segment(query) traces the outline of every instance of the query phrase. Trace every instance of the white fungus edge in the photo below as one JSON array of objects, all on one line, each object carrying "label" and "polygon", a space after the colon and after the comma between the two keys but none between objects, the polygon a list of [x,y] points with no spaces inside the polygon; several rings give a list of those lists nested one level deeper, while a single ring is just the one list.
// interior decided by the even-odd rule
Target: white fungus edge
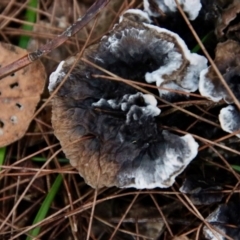
[{"label": "white fungus edge", "polygon": [[121,15],[119,19],[119,23],[121,23],[123,21],[124,17],[124,15],[128,13],[131,14],[140,16],[144,21],[144,22],[149,23],[151,23],[152,22],[150,18],[149,17],[148,13],[143,11],[139,9],[129,9],[127,10]]},{"label": "white fungus edge", "polygon": [[[231,105],[230,105],[226,107],[221,109],[219,116],[219,121],[222,129],[227,132],[230,133],[234,132],[233,131],[233,125],[239,125],[239,129],[238,130],[240,130],[240,123],[236,124],[234,117],[232,113],[232,111],[235,111],[234,107]],[[236,136],[240,138],[240,134],[236,134]],[[236,132],[237,130],[237,129],[235,130]]]},{"label": "white fungus edge", "polygon": [[[135,183],[123,186],[121,187],[124,188],[128,188],[133,187],[139,189],[151,189],[159,187],[162,188],[167,188],[172,186],[175,181],[176,177],[181,174],[188,165],[196,156],[198,152],[198,148],[199,146],[198,144],[192,136],[191,134],[186,134],[185,136],[179,137],[180,139],[184,140],[187,145],[187,146],[190,151],[188,155],[182,160],[185,161],[181,164],[178,160],[176,155],[172,156],[172,152],[174,155],[174,151],[170,148],[170,152],[165,151],[165,155],[167,155],[167,161],[162,161],[166,163],[163,165],[158,165],[156,166],[156,170],[153,174],[154,178],[153,177],[154,181],[150,182],[146,182],[146,173],[143,171],[138,169],[134,172],[132,172],[130,177],[134,178],[135,179]],[[169,179],[171,180],[167,183],[164,183],[163,181]],[[155,159],[156,162],[161,162],[161,160]],[[175,166],[178,165],[178,170],[177,172]],[[123,177],[125,176],[123,173]],[[152,177],[151,175],[150,178]]]},{"label": "white fungus edge", "polygon": [[[206,226],[204,226],[203,231],[203,233],[206,239],[211,240],[224,240],[225,238],[221,234],[216,231],[215,230],[213,234],[213,231]],[[206,219],[207,222],[211,224],[211,222],[218,222],[220,212],[221,208],[221,206],[220,206],[212,212]],[[225,234],[225,230],[221,228],[214,226],[214,227],[218,229]]]},{"label": "white fungus edge", "polygon": [[[142,111],[142,113],[146,116],[150,116],[154,117],[159,115],[161,112],[161,111],[157,106],[157,101],[155,97],[153,95],[149,94],[144,94],[140,92],[131,95],[127,94],[122,97],[127,101],[125,102],[119,103],[117,104],[115,99],[111,99],[107,100],[103,98],[94,103],[92,103],[92,106],[97,107],[101,107],[105,105],[107,102],[112,109],[119,109],[122,111],[127,111],[128,103],[128,101],[130,101],[137,96],[139,96],[139,95],[143,98],[146,105],[147,106],[138,106],[133,104],[128,111],[126,117],[127,117],[127,121],[125,122],[129,123],[130,120],[132,115],[134,115],[135,107],[139,107]],[[139,119],[134,119],[137,120]]]},{"label": "white fungus edge", "polygon": [[210,79],[206,77],[207,72],[208,74],[209,68],[205,68],[207,69],[203,69],[200,73],[199,87],[199,91],[202,96],[207,98],[213,101],[214,102],[219,102],[223,97],[219,92],[219,97],[215,97],[214,95],[215,87],[212,83]]},{"label": "white fungus edge", "polygon": [[[187,13],[190,20],[195,20],[197,17],[202,7],[201,1],[199,0],[178,0],[179,4],[182,5],[183,10]],[[156,0],[156,2],[161,10],[162,11],[166,13],[171,12],[176,12],[177,10],[177,6],[175,2],[175,0]],[[152,12],[151,8],[150,10],[150,5],[148,0],[144,0],[143,3],[145,12],[146,11],[151,16],[157,17],[161,15],[160,14],[156,12]]]},{"label": "white fungus edge", "polygon": [[48,88],[49,92],[55,91],[54,90],[56,87],[58,82],[62,80],[62,78],[66,75],[63,71],[63,66],[65,62],[66,61],[61,61],[58,66],[56,70],[50,74],[49,79],[49,83]]},{"label": "white fungus edge", "polygon": [[[166,33],[176,39],[183,52],[185,58],[189,61],[190,65],[188,67],[187,72],[183,78],[182,81],[183,86],[179,86],[175,84],[176,86],[172,89],[188,92],[193,92],[197,90],[199,85],[199,81],[198,81],[200,73],[203,69],[207,68],[207,59],[203,56],[199,55],[195,53],[191,53],[187,46],[183,40],[179,35],[166,29],[146,23],[142,23],[150,29],[153,29],[160,33]],[[178,52],[171,57],[175,58],[169,65],[164,68],[162,66],[158,69],[150,73],[145,73],[145,78],[146,82],[150,83],[155,82],[158,87],[163,83],[162,88],[165,85],[164,80],[162,77],[164,75],[170,75],[179,68],[181,64],[180,59],[181,61],[181,56]],[[160,97],[163,93],[167,94],[168,91],[159,89]],[[196,76],[194,75],[198,75],[198,80],[192,81],[192,76]]]}]

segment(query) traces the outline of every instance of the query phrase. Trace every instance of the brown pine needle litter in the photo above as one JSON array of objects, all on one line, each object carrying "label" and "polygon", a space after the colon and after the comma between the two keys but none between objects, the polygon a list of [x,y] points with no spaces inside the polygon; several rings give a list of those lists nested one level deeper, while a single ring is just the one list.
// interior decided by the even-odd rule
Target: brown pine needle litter
[{"label": "brown pine needle litter", "polygon": [[[164,240],[237,239],[240,235],[240,222],[235,220],[239,203],[240,185],[240,141],[239,137],[240,129],[240,87],[239,83],[240,69],[240,46],[238,10],[240,6],[239,1],[231,0],[201,1],[204,9],[196,19],[182,0],[177,0],[172,12],[157,0],[84,0],[80,1],[48,0],[1,0],[0,8],[0,143],[0,239],[42,239],[97,240],[113,239],[142,240],[149,239]],[[155,118],[157,133],[180,137],[191,135],[198,145],[197,154],[189,164],[180,169],[172,184],[162,183],[149,188],[136,189],[140,185],[134,184],[122,185],[117,181],[104,185],[103,175],[115,175],[114,169],[106,173],[100,160],[105,151],[113,151],[111,143],[98,151],[98,166],[87,166],[95,152],[92,144],[85,153],[83,148],[76,150],[77,155],[87,158],[86,166],[93,172],[93,188],[86,183],[84,179],[88,173],[79,175],[79,166],[72,167],[72,159],[66,157],[66,149],[94,142],[95,136],[92,131],[75,138],[76,133],[81,132],[79,125],[75,126],[65,140],[67,144],[63,145],[54,134],[57,130],[52,122],[52,104],[56,98],[68,98],[70,106],[67,116],[76,116],[77,108],[70,99],[81,100],[81,89],[76,88],[77,84],[67,92],[62,91],[77,69],[94,69],[94,73],[90,76],[93,81],[105,82],[128,89],[133,96],[137,92],[141,92],[136,101],[139,106],[148,107],[141,97],[152,95],[156,101],[156,107],[162,111]],[[212,72],[201,73],[202,88],[186,91],[183,87],[173,88],[171,84],[164,85],[137,79],[144,67],[133,67],[131,71],[137,74],[135,78],[118,69],[105,68],[99,59],[90,59],[88,55],[99,49],[100,43],[104,42],[112,29],[118,29],[119,18],[124,22],[122,15],[128,9],[146,10],[150,17],[143,14],[135,15],[130,11],[131,26],[139,27],[145,30],[147,24],[166,29],[179,35],[189,50],[200,49],[198,54],[207,58]],[[117,121],[125,120],[126,114],[121,108],[104,107],[99,102],[98,93],[94,84],[89,89],[93,91],[96,116],[109,116]],[[140,153],[145,156],[144,149],[148,149],[148,145],[141,144],[148,136],[148,125],[141,140],[136,138],[141,129],[134,129],[134,125],[130,130],[129,151],[127,155],[123,150],[119,158],[127,159],[132,154],[130,146],[141,146]],[[57,71],[57,65],[67,59],[71,60],[71,66],[63,65],[64,75],[48,94],[49,75]],[[221,48],[224,44],[235,49],[234,53],[223,54],[224,64],[217,58],[221,53]],[[213,96],[204,88],[208,85],[216,87],[217,94],[225,96],[218,100],[215,91]],[[23,37],[27,42],[27,50],[19,49]],[[111,91],[107,100],[113,100],[115,89],[110,87],[106,91]],[[102,135],[98,134],[98,140],[103,142],[103,135],[113,126],[109,124]],[[115,104],[129,104],[119,96]],[[179,80],[184,71],[170,75]],[[70,119],[60,118],[59,123],[70,122]],[[153,173],[149,166],[148,176],[152,179]],[[128,44],[134,51],[134,43],[129,40]],[[136,120],[139,116],[132,114],[130,120]],[[185,67],[192,65],[186,57]],[[83,117],[96,121],[87,113]],[[140,121],[152,123],[150,118],[144,119]],[[144,61],[147,53],[143,51],[144,57],[138,61]],[[169,80],[166,72],[161,78]],[[139,157],[139,165],[146,163]],[[153,159],[158,149],[150,154]],[[217,216],[221,216],[222,226],[218,221]],[[165,97],[166,92],[175,98]],[[135,175],[131,172],[125,175],[132,175],[135,182]],[[109,140],[114,143],[117,135]],[[95,126],[100,132],[102,126]],[[69,91],[77,94],[69,96]],[[170,33],[166,41],[172,38]],[[155,56],[158,50],[154,46]],[[178,158],[179,163],[185,159]],[[136,166],[128,166],[131,170]],[[150,65],[156,62],[146,62]],[[151,44],[144,46],[151,48]],[[214,54],[217,47],[218,54]],[[147,23],[149,17],[151,23]]]}]

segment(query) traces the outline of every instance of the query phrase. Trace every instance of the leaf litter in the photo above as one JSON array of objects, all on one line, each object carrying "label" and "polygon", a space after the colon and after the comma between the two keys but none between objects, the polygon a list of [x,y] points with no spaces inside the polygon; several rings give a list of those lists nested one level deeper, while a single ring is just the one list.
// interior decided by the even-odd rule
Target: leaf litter
[{"label": "leaf litter", "polygon": [[[239,140],[234,132],[229,134],[221,130],[218,118],[221,109],[229,105],[222,101],[215,103],[200,96],[198,92],[186,99],[182,99],[172,103],[158,101],[158,105],[164,114],[161,118],[161,127],[165,127],[172,132],[178,134],[193,134],[200,145],[198,155],[181,175],[177,178],[173,188],[146,190],[107,188],[92,190],[69,164],[59,163],[57,158],[65,158],[59,147],[58,142],[52,133],[52,129],[49,125],[49,114],[41,118],[38,114],[41,109],[48,111],[48,93],[43,92],[40,110],[31,116],[34,133],[31,133],[31,126],[23,139],[8,146],[4,164],[0,175],[1,179],[1,234],[4,239],[25,239],[30,230],[41,225],[41,230],[38,234],[38,238],[56,239],[60,238],[79,239],[204,239],[203,225],[205,230],[210,229],[212,239],[218,239],[218,235],[214,231],[208,217],[220,204],[212,202],[208,207],[200,205],[195,206],[191,200],[192,192],[182,194],[179,190],[181,185],[188,176],[194,175],[198,176],[200,172],[208,182],[217,182],[219,187],[215,188],[207,185],[207,191],[211,196],[215,194],[223,196],[221,204],[234,204],[236,197],[239,193],[239,175],[231,169],[231,165],[235,166],[239,164]],[[50,63],[54,66],[66,58],[66,52],[70,56],[80,51],[92,42],[98,42],[98,37],[90,38],[90,30],[85,30],[87,37],[86,43],[74,37],[69,38],[64,44],[67,50],[63,55],[59,51],[54,61],[51,57],[44,57],[44,63],[48,68]],[[45,197],[56,179],[56,173],[63,174],[63,185],[59,190],[47,216],[39,222],[33,225],[32,223]],[[61,16],[55,16],[56,2],[40,1],[37,18],[53,24],[53,18],[59,24]],[[123,11],[133,7],[142,8],[142,1],[123,1],[117,12],[107,5],[107,8],[113,13],[113,17],[107,25],[110,30],[118,18]],[[212,5],[206,3],[207,9],[204,13],[211,21],[219,17],[216,13],[216,4],[224,8],[231,9],[230,1],[216,1]],[[43,40],[49,38],[44,28],[54,29],[60,32],[59,26],[51,24],[42,28],[39,32],[32,31],[31,35],[36,41],[35,50]],[[2,29],[5,37],[4,41],[14,42],[15,35],[21,36],[22,30],[16,31],[16,26],[10,20],[8,25]],[[81,4],[75,1],[70,7],[73,11],[72,18],[66,21],[69,25],[83,15]],[[38,194],[32,194],[34,183],[31,179],[44,180],[46,188],[44,192],[39,189],[35,188]],[[215,41],[206,40],[204,45],[214,59],[214,50],[219,39]],[[224,235],[224,239],[231,239],[231,228],[236,236],[237,221],[228,227],[226,232],[229,236]],[[30,164],[21,165],[22,162],[30,161],[35,156],[45,159],[45,163],[37,162],[34,166]],[[28,145],[30,138],[38,133],[43,138],[32,144]],[[198,180],[202,183],[194,188],[194,194],[203,191],[202,186],[206,184],[203,180]],[[185,33],[189,45],[193,44],[188,28],[184,28]],[[14,12],[19,3],[12,1],[12,5],[8,5],[10,11]],[[161,25],[166,21],[155,17],[154,21]],[[188,115],[188,111],[202,117],[198,118]],[[199,35],[198,26],[194,20],[193,25]],[[89,1],[84,1],[86,9],[90,6]],[[47,74],[55,70],[55,67],[50,67]],[[176,25],[175,15],[171,15],[172,20]],[[22,18],[21,14],[16,16],[15,21]],[[153,86],[146,84],[144,88],[148,89]],[[206,30],[210,25],[214,31],[213,24],[207,24]],[[202,122],[203,117],[209,122]],[[154,95],[159,91],[153,89]],[[178,14],[175,7],[174,14]],[[94,29],[96,23],[92,22]],[[80,141],[88,141],[87,138]],[[235,20],[233,26],[237,25]],[[53,13],[52,18],[49,13]],[[194,101],[198,103],[194,106]]]}]

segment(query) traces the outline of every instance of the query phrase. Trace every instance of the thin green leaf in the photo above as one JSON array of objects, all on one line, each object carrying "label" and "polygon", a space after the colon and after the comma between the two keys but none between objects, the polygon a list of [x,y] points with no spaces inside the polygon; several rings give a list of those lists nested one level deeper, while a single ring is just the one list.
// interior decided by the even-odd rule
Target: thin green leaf
[{"label": "thin green leaf", "polygon": [[[50,190],[42,204],[33,222],[33,224],[35,224],[43,220],[46,216],[55,197],[61,185],[63,178],[61,174],[59,174],[55,180]],[[28,240],[30,240],[35,239],[38,235],[40,231],[41,227],[36,227],[29,232],[29,236],[25,239]]]},{"label": "thin green leaf", "polygon": [[6,152],[6,147],[2,147],[4,148],[0,148],[0,172],[1,170],[1,166],[4,164]]},{"label": "thin green leaf", "polygon": [[[201,42],[204,43],[212,36],[213,32],[212,31],[210,32],[201,39]],[[198,43],[191,51],[193,53],[197,53],[201,48]]]},{"label": "thin green leaf", "polygon": [[[45,162],[48,160],[46,158],[40,157],[34,157],[33,156],[32,161],[39,162]],[[69,163],[69,160],[65,158],[59,158],[57,159],[59,163]]]},{"label": "thin green leaf", "polygon": [[[35,11],[31,9],[27,9],[25,15],[25,19],[27,22],[34,23],[36,22],[36,11]],[[23,48],[27,48],[27,47],[30,37],[25,35],[22,35],[20,38],[19,43],[19,47]],[[38,4],[38,0],[30,0],[28,4],[28,7],[37,8]],[[28,24],[24,24],[22,27],[23,31],[24,30],[32,31],[33,30],[33,26]]]},{"label": "thin green leaf", "polygon": [[235,170],[240,172],[240,166],[238,165],[231,165],[231,167]]}]

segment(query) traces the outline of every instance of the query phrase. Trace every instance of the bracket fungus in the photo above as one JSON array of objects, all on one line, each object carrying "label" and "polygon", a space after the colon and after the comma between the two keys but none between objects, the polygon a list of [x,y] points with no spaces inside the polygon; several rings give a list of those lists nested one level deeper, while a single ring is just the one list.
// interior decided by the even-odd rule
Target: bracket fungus
[{"label": "bracket fungus", "polygon": [[240,25],[239,18],[240,8],[240,4],[239,0],[233,0],[231,4],[228,4],[226,8],[223,9],[221,14],[219,16],[216,24],[216,28],[215,32],[217,37],[220,38],[224,38],[238,40],[239,42],[240,38]]},{"label": "bracket fungus", "polygon": [[[219,70],[222,74],[225,80],[232,91],[236,97],[240,100],[240,80],[239,82],[240,76],[240,43],[232,40],[229,40],[223,43],[220,43],[217,45],[215,57],[214,61]],[[223,99],[228,103],[232,103],[233,100],[225,88],[216,74],[213,68],[211,66],[208,68],[203,70],[200,75],[199,90],[202,96],[206,97],[215,102],[217,102]]]},{"label": "bracket fungus", "polygon": [[194,205],[208,205],[213,203],[220,202],[224,196],[222,192],[221,193],[222,187],[218,186],[214,181],[207,179],[200,175],[191,175],[186,178],[183,183],[179,190],[179,191],[183,193],[188,194],[190,199]]},{"label": "bracket fungus", "polygon": [[[44,89],[46,79],[46,75],[44,67],[42,63],[38,60],[26,67],[0,80],[0,110],[1,108],[0,117],[0,147],[5,146],[23,137],[28,128],[34,114],[37,105],[40,99],[40,96]],[[22,57],[27,54],[26,50],[13,45],[8,44],[4,43],[0,43],[0,49],[1,53],[0,62],[0,66],[5,66],[13,61],[18,59]]]},{"label": "bracket fungus", "polygon": [[[239,110],[234,106],[232,105],[230,105],[220,110],[219,119],[221,126],[221,128],[225,131],[231,133],[235,132],[240,131],[240,114]],[[240,132],[239,133],[235,135],[240,138]]]},{"label": "bracket fungus", "polygon": [[[181,137],[162,129],[159,122],[158,117],[160,110],[157,106],[157,101],[153,95],[143,93],[132,86],[120,81],[112,81],[102,76],[104,72],[80,59],[58,91],[53,97],[52,104],[52,122],[55,135],[59,140],[67,157],[87,183],[93,187],[100,187],[109,186],[142,188],[169,187],[174,183],[175,179],[198,153],[198,144],[190,134]],[[92,46],[85,50],[83,58],[123,78],[145,83],[145,75],[149,74],[152,80],[163,64],[172,66],[169,57],[184,61],[183,66],[189,67],[191,63],[180,54],[184,52],[182,40],[167,31],[139,21],[149,22],[147,15],[139,10],[130,10],[121,17],[120,21],[109,34],[103,37],[99,43]],[[50,93],[60,84],[76,59],[76,57],[72,57],[60,63],[56,71],[52,73],[50,77],[49,89]],[[178,65],[182,72],[189,72]],[[177,71],[172,70],[175,77]]]},{"label": "bracket fungus", "polygon": [[[240,227],[239,206],[239,199],[235,202],[232,201],[227,204],[223,204],[221,205],[206,218],[206,221],[211,224],[214,228],[215,229],[219,231],[214,231],[206,226],[204,226],[203,231],[203,233],[206,239],[211,240],[219,240],[236,239],[240,239]],[[224,237],[228,235],[228,238]]]},{"label": "bracket fungus", "polygon": [[[157,17],[161,15],[161,13],[166,13],[166,14],[170,12],[176,12],[177,10],[177,6],[175,0],[144,0],[144,10],[151,16]],[[178,0],[179,4],[181,5],[183,9],[188,15],[190,20],[192,20],[196,19],[201,9],[202,5],[200,0]]]},{"label": "bracket fungus", "polygon": [[[134,48],[135,41],[139,43],[136,47],[144,49],[143,45],[148,43],[148,54],[152,55],[153,59],[151,63],[152,68],[150,68],[146,71],[144,80],[149,83],[156,83],[158,88],[160,97],[172,100],[180,95],[170,90],[182,91],[187,93],[196,91],[198,89],[200,72],[207,67],[207,59],[200,55],[190,52],[186,44],[179,36],[179,35],[166,29],[152,25],[148,16],[145,12],[138,10],[128,10],[120,19],[120,24],[115,28],[115,32],[127,32],[123,35],[129,35],[127,39],[122,38],[118,40],[118,36],[114,34],[108,38],[108,45],[114,52],[115,48],[125,50],[125,44],[130,44],[131,48]],[[130,35],[133,43],[130,42]],[[134,15],[136,19],[132,19]],[[123,18],[125,21],[121,22]]]}]

